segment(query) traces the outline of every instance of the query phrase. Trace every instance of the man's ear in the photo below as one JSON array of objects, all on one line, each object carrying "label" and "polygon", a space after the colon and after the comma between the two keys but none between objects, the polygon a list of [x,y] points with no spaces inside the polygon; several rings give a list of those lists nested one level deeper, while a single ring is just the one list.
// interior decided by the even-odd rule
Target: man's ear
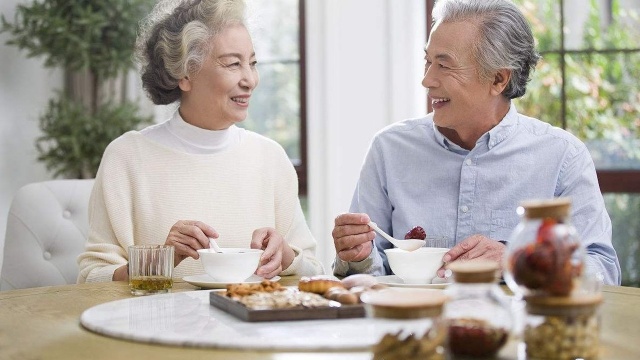
[{"label": "man's ear", "polygon": [[511,74],[511,70],[507,69],[500,69],[495,75],[493,83],[491,89],[491,95],[497,95],[501,94],[508,84],[510,79]]},{"label": "man's ear", "polygon": [[191,89],[191,81],[190,81],[188,76],[179,80],[179,88],[183,91],[190,91]]}]

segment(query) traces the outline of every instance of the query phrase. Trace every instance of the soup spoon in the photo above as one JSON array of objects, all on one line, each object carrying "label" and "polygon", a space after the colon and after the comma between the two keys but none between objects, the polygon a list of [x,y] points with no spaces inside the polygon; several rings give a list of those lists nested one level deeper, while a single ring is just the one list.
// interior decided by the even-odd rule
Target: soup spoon
[{"label": "soup spoon", "polygon": [[408,251],[413,251],[422,247],[427,243],[423,240],[417,239],[406,239],[404,240],[396,239],[392,237],[380,229],[375,222],[369,222],[368,225],[396,247]]},{"label": "soup spoon", "polygon": [[214,251],[218,253],[222,253],[223,252],[221,248],[217,245],[217,243],[214,239],[210,237],[209,239],[210,241],[210,248],[214,250]]}]

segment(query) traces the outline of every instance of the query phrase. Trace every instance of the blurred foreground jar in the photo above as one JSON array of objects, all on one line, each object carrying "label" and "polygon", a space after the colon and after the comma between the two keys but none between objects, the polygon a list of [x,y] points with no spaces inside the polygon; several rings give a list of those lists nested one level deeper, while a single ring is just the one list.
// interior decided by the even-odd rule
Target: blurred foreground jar
[{"label": "blurred foreground jar", "polygon": [[442,319],[443,307],[448,298],[440,290],[400,288],[391,288],[381,290],[365,292],[360,298],[367,306],[367,314],[371,317],[387,319],[398,323],[399,332],[385,334],[373,348],[373,360],[445,360],[445,355],[446,327]]},{"label": "blurred foreground jar", "polygon": [[558,198],[550,200],[536,200],[523,202],[517,212],[524,216],[513,232],[508,242],[505,266],[505,280],[513,292],[521,296],[535,295],[548,296],[567,296],[578,289],[583,285],[585,252],[575,229],[570,223],[570,211],[571,203],[568,198]]},{"label": "blurred foreground jar", "polygon": [[512,316],[510,308],[510,300],[496,282],[499,266],[496,262],[474,260],[462,262],[453,262],[446,267],[453,272],[454,282],[444,291],[450,298],[445,307],[444,317],[448,327],[448,350],[452,355],[464,357],[483,358],[494,356],[507,342],[512,325]]},{"label": "blurred foreground jar", "polygon": [[599,354],[599,339],[600,327],[599,306],[603,300],[601,294],[583,294],[576,296],[564,297],[530,296],[526,297],[527,318],[524,333],[524,339],[528,359],[556,359],[560,360],[571,359],[597,359]]}]

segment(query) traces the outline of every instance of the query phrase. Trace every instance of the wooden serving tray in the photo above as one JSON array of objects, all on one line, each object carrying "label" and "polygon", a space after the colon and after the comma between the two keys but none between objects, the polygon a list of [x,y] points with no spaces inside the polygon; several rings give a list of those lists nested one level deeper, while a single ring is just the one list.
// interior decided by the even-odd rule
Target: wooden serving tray
[{"label": "wooden serving tray", "polygon": [[297,308],[279,309],[259,310],[249,309],[241,303],[225,296],[226,290],[219,291],[210,291],[210,304],[244,321],[251,322],[278,321],[312,320],[317,319],[332,319],[355,318],[365,317],[365,309],[363,304],[351,305],[341,305],[336,302],[337,306],[318,307],[310,308]]}]

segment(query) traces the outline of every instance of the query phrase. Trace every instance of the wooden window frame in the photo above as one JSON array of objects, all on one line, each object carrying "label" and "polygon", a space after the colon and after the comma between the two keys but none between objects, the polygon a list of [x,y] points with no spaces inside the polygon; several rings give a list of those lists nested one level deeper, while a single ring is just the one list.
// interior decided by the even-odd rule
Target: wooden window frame
[{"label": "wooden window frame", "polygon": [[307,145],[307,99],[306,86],[307,82],[306,73],[306,27],[305,0],[298,0],[299,20],[299,51],[300,85],[300,164],[293,164],[298,177],[299,185],[299,195],[307,195],[308,187],[308,168]]}]

